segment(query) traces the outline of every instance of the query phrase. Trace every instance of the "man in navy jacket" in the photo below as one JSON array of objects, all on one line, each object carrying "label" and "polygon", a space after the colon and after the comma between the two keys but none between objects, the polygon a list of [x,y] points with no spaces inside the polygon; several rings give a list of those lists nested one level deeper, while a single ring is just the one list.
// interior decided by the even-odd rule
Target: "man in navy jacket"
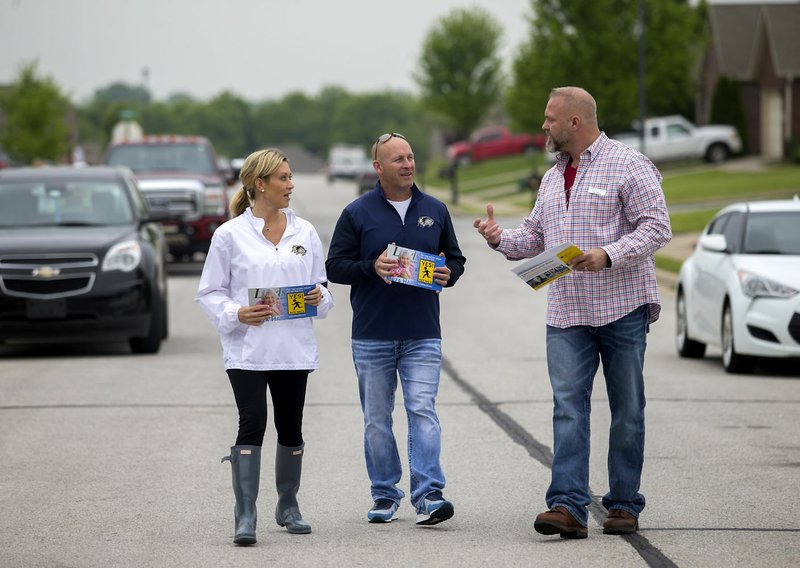
[{"label": "man in navy jacket", "polygon": [[386,523],[396,519],[399,505],[404,493],[398,486],[403,471],[392,427],[392,413],[399,374],[409,425],[410,500],[416,511],[418,525],[431,525],[452,518],[454,506],[443,497],[445,478],[440,464],[441,430],[435,408],[441,365],[441,335],[438,292],[387,280],[397,262],[386,255],[390,244],[445,257],[445,264],[434,270],[434,281],[444,287],[452,286],[464,271],[465,259],[460,250],[448,210],[442,202],[420,191],[414,183],[415,163],[411,146],[401,134],[387,133],[378,138],[373,146],[373,165],[380,178],[375,188],[348,205],[339,218],[330,245],[325,268],[330,281],[351,286],[350,298],[353,311],[352,346],[365,427],[364,438],[366,464],[371,483],[373,506],[368,513],[369,523]]}]

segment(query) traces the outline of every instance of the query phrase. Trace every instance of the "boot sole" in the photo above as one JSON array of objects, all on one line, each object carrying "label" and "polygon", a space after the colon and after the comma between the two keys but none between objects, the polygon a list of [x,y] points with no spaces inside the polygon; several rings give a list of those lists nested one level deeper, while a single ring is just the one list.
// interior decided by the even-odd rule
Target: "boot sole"
[{"label": "boot sole", "polygon": [[311,527],[309,526],[305,528],[299,528],[301,529],[294,528],[283,523],[277,520],[276,519],[276,524],[281,527],[285,527],[287,531],[292,534],[308,534],[312,532]]},{"label": "boot sole", "polygon": [[241,536],[234,539],[234,544],[241,545],[251,545],[256,543],[257,541],[255,536]]},{"label": "boot sole", "polygon": [[603,528],[603,534],[614,535],[622,535],[633,534],[638,531],[638,523],[637,526],[628,528]]},{"label": "boot sole", "polygon": [[568,539],[582,539],[588,537],[588,529],[583,527],[577,528],[567,528],[562,525],[545,522],[534,522],[534,528],[536,532],[545,535],[552,535],[559,534],[561,538]]},{"label": "boot sole", "polygon": [[310,527],[306,529],[294,529],[287,526],[286,528],[287,532],[291,533],[292,534],[310,534],[312,531]]}]

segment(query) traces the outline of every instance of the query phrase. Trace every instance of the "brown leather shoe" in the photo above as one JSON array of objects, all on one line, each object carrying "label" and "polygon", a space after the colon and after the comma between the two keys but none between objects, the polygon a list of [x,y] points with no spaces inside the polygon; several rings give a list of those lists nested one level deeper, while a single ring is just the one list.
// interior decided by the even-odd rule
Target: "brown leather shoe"
[{"label": "brown leather shoe", "polygon": [[540,514],[536,517],[534,528],[539,534],[550,535],[559,534],[561,538],[574,539],[588,538],[588,529],[579,524],[576,520],[564,507],[558,506],[551,510]]},{"label": "brown leather shoe", "polygon": [[607,518],[603,525],[603,533],[615,535],[628,534],[635,533],[638,529],[638,519],[626,511],[619,509],[611,509],[608,513]]}]

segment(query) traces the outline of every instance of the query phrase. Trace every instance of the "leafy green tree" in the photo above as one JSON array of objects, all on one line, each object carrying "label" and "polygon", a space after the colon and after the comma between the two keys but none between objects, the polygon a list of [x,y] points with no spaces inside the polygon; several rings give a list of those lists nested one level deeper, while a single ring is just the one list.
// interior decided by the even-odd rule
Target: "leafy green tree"
[{"label": "leafy green tree", "polygon": [[480,8],[456,9],[441,19],[428,34],[423,43],[418,72],[413,77],[421,88],[423,104],[460,138],[465,137],[478,126],[490,109],[500,98],[502,86],[502,65],[498,53],[502,29],[490,13]]},{"label": "leafy green tree", "polygon": [[369,150],[377,137],[386,132],[401,132],[411,143],[418,163],[423,164],[428,155],[430,125],[430,118],[420,103],[408,93],[387,91],[380,93],[372,93],[350,96],[340,101],[331,117],[330,132],[332,141],[361,145]]},{"label": "leafy green tree", "polygon": [[0,134],[0,144],[12,158],[24,163],[29,163],[40,160],[58,161],[68,155],[70,130],[68,121],[72,109],[68,100],[51,78],[37,76],[37,62],[24,64],[16,81],[6,90],[0,93],[0,112],[4,117]]},{"label": "leafy green tree", "polygon": [[255,118],[255,139],[257,147],[276,146],[282,146],[288,144],[297,144],[309,151],[319,156],[323,156],[327,144],[326,129],[327,120],[324,115],[323,108],[314,98],[300,92],[292,92],[279,101],[266,102],[257,106],[254,112]]},{"label": "leafy green tree", "polygon": [[638,13],[640,1],[645,5],[645,84],[648,115],[679,113],[692,118],[694,84],[692,75],[695,62],[706,41],[705,5],[692,6],[688,0],[531,0],[531,29],[529,39],[519,50],[512,64],[512,85],[507,92],[506,105],[515,126],[527,130],[540,129],[550,89],[559,86],[574,85],[586,88],[596,99],[601,127],[610,133],[629,129],[630,122],[638,117]]},{"label": "leafy green tree", "polygon": [[174,95],[164,101],[151,101],[145,104],[128,96],[139,92],[115,83],[114,89],[99,89],[91,101],[80,108],[81,140],[93,139],[99,147],[106,147],[113,127],[123,111],[132,111],[147,134],[197,134],[210,138],[219,154],[227,157],[244,156],[256,149],[269,146],[299,145],[324,160],[333,144],[341,142],[360,144],[367,148],[378,135],[387,131],[401,132],[411,140],[419,163],[423,163],[428,154],[431,118],[414,96],[401,92],[382,92],[354,95],[337,86],[327,86],[315,97],[299,92],[290,93],[280,99],[251,103],[226,90],[208,101],[200,101],[184,95]]},{"label": "leafy green tree", "polygon": [[199,114],[199,131],[214,142],[215,148],[220,155],[231,157],[245,156],[255,149],[254,132],[252,121],[251,105],[240,97],[226,90],[215,97],[207,103]]},{"label": "leafy green tree", "polygon": [[[133,112],[137,121],[143,122],[147,120],[150,113],[145,112],[151,103],[151,96],[148,90],[140,86],[133,86],[120,82],[116,82],[107,87],[95,90],[92,99],[78,109],[78,118],[80,138],[84,143],[91,142],[102,148],[108,143],[113,127],[120,120],[122,112]],[[143,128],[147,131],[148,125],[143,124]]]}]

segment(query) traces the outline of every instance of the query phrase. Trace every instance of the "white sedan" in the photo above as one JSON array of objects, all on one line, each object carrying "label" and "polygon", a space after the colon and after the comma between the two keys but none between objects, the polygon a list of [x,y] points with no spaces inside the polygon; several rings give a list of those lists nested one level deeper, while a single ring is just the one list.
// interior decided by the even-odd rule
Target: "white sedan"
[{"label": "white sedan", "polygon": [[800,200],[796,195],[793,200],[758,201],[732,204],[722,209],[710,222],[701,235],[693,253],[682,265],[676,289],[676,347],[680,357],[695,358],[704,357],[707,345],[720,346],[725,370],[731,373],[747,373],[753,371],[758,358],[783,358],[800,357]]}]

